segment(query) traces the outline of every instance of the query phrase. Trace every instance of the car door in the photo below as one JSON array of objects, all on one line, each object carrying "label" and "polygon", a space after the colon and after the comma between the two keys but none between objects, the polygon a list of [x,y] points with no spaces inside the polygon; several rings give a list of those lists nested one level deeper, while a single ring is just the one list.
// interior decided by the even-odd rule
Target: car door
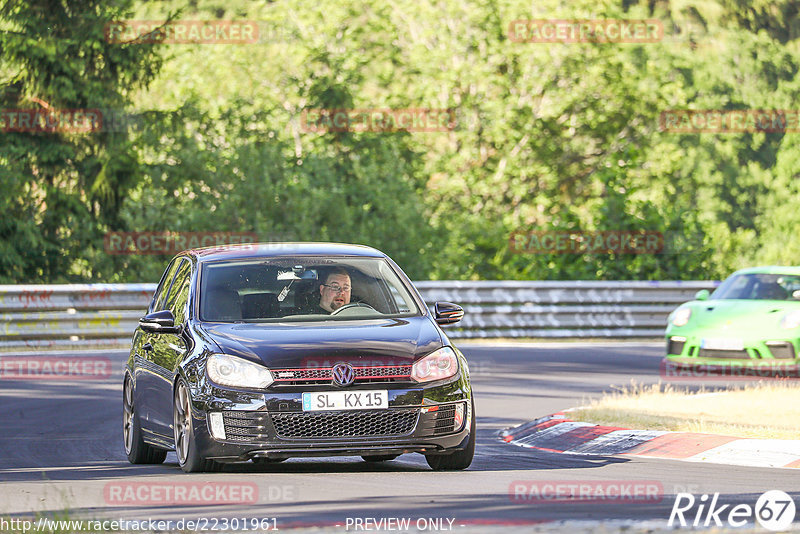
[{"label": "car door", "polygon": [[[139,414],[143,432],[150,438],[154,434],[151,426],[152,414],[155,399],[154,395],[157,378],[154,374],[152,364],[153,334],[145,331],[140,326],[134,334],[133,345],[133,372],[136,386],[134,403],[139,407]],[[176,258],[167,267],[158,286],[148,309],[148,314],[161,309],[164,304],[178,268],[181,263],[181,258]]]},{"label": "car door", "polygon": [[[177,366],[186,351],[186,343],[182,333],[149,333],[151,349],[144,354],[148,364],[150,381],[148,385],[149,427],[168,440],[172,440],[172,387]],[[174,314],[176,326],[183,325],[187,319],[188,296],[191,277],[191,262],[184,257],[179,263],[174,277],[164,299],[161,299],[155,311],[169,310]]]}]

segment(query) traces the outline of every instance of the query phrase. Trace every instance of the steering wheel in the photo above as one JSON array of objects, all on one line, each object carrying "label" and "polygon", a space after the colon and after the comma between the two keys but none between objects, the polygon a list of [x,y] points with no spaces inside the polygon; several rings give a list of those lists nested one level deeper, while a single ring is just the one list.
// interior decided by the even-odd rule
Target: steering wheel
[{"label": "steering wheel", "polygon": [[376,311],[371,305],[361,302],[351,302],[353,303],[346,304],[335,310],[329,314],[332,316],[337,315],[345,310],[362,307],[363,308],[367,308],[371,310]]}]

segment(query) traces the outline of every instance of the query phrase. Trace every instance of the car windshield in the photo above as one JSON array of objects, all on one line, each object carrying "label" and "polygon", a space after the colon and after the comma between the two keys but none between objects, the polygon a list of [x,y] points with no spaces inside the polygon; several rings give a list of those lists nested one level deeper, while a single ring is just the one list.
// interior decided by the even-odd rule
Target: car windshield
[{"label": "car windshield", "polygon": [[741,274],[730,277],[720,285],[710,298],[715,300],[728,299],[771,300],[800,300],[800,276],[779,274]]},{"label": "car windshield", "polygon": [[387,261],[383,258],[301,257],[284,257],[212,262],[203,265],[200,280],[199,316],[202,321],[217,322],[267,322],[326,321],[420,315],[420,311],[409,291]]}]

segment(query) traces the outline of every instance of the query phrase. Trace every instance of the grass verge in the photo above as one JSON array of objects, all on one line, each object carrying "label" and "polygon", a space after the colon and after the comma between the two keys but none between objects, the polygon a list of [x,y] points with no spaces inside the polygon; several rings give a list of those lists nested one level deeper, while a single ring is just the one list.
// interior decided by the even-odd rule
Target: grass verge
[{"label": "grass verge", "polygon": [[763,382],[720,390],[701,390],[693,392],[660,383],[646,386],[633,383],[629,386],[620,388],[569,412],[570,419],[602,425],[636,429],[677,431],[719,434],[749,438],[776,439],[800,439],[800,383],[788,381]]}]

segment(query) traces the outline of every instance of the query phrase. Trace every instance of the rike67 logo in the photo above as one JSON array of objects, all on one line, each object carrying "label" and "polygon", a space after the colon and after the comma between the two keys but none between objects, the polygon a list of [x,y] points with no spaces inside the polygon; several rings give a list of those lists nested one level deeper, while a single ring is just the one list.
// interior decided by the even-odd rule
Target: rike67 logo
[{"label": "rike67 logo", "polygon": [[737,528],[745,526],[749,523],[758,522],[763,528],[773,531],[780,531],[789,528],[794,520],[796,512],[795,504],[791,496],[781,490],[771,490],[762,494],[757,500],[754,507],[746,503],[732,504],[719,504],[719,493],[715,493],[710,498],[708,494],[701,495],[699,499],[689,493],[678,493],[669,516],[668,526],[693,527],[720,527],[727,526]]}]

